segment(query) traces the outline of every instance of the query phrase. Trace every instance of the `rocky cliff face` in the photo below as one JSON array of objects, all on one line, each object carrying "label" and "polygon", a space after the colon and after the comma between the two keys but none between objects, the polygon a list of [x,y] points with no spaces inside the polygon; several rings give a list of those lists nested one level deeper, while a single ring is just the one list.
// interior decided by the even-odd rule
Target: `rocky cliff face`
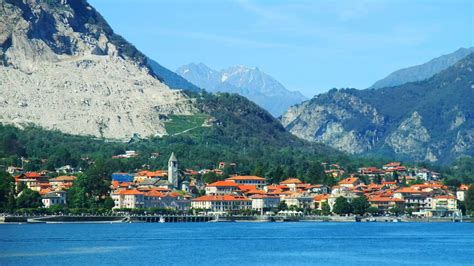
[{"label": "rocky cliff face", "polygon": [[245,97],[256,103],[271,113],[274,117],[278,117],[292,105],[299,103],[307,99],[299,92],[293,92],[286,89],[283,85],[273,78],[257,68],[251,68],[243,66],[238,66],[232,67],[218,71],[212,69],[201,63],[199,64],[190,64],[180,67],[176,72],[189,81],[211,92],[223,92],[236,93]]},{"label": "rocky cliff face", "polygon": [[449,162],[460,156],[474,156],[474,87],[474,54],[471,54],[452,66],[429,79],[421,82],[409,83],[400,86],[379,89],[357,90],[353,89],[333,90],[290,108],[282,117],[281,121],[285,127],[298,137],[308,140],[324,143],[343,151],[356,154],[372,154],[393,156],[420,161],[441,162]]},{"label": "rocky cliff face", "polygon": [[[321,142],[343,151],[350,153],[361,153],[371,149],[378,140],[384,124],[384,118],[378,114],[377,110],[357,97],[346,92],[333,90],[327,95],[320,95],[307,102],[291,107],[281,118],[282,124],[294,134],[299,137],[307,140]],[[350,128],[345,124],[352,124],[355,126]]]},{"label": "rocky cliff face", "polygon": [[105,21],[85,0],[54,0],[50,1],[16,0],[1,0],[0,5],[0,84],[0,122],[18,125],[32,124],[49,129],[56,129],[67,133],[121,139],[137,134],[143,137],[166,134],[161,117],[167,114],[189,114],[195,111],[192,101],[179,91],[172,90],[158,79],[149,68],[143,55],[136,48],[114,33]]}]

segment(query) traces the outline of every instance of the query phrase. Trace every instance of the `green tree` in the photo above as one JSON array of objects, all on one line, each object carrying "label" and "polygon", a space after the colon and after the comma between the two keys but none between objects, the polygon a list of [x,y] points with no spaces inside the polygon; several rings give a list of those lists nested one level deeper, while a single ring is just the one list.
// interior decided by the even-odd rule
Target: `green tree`
[{"label": "green tree", "polygon": [[351,204],[353,209],[354,214],[363,215],[368,211],[366,210],[370,207],[370,203],[368,201],[367,197],[364,195],[354,199]]},{"label": "green tree", "polygon": [[373,215],[374,215],[374,216],[379,214],[379,209],[376,207],[372,206],[368,208],[367,211],[369,213]]},{"label": "green tree", "polygon": [[312,184],[317,184],[321,183],[322,179],[324,176],[325,175],[323,166],[318,162],[319,163],[314,163],[310,164],[306,172],[306,177],[305,182]]},{"label": "green tree", "polygon": [[297,173],[295,168],[292,166],[290,166],[287,170],[285,176],[288,178],[295,178],[297,177]]},{"label": "green tree", "polygon": [[347,199],[341,196],[337,198],[333,207],[333,212],[336,214],[340,215],[349,214],[352,212],[352,208],[350,203],[347,200]]},{"label": "green tree", "polygon": [[278,210],[280,211],[289,209],[288,208],[288,206],[285,201],[281,201],[278,206]]},{"label": "green tree", "polygon": [[259,165],[258,163],[252,172],[252,175],[262,177],[264,176],[265,170],[263,165],[259,163]]},{"label": "green tree", "polygon": [[104,203],[104,208],[111,210],[115,205],[115,204],[113,200],[109,195],[105,200]]},{"label": "green tree", "polygon": [[270,178],[272,183],[278,183],[282,181],[284,177],[284,172],[281,166],[279,165],[278,164],[272,172]]},{"label": "green tree", "polygon": [[86,193],[84,188],[80,187],[77,185],[73,185],[67,192],[67,198],[68,206],[71,208],[84,208],[89,207],[89,202],[88,202]]},{"label": "green tree", "polygon": [[405,208],[404,212],[406,213],[404,214],[410,215],[410,217],[415,210],[412,208]]},{"label": "green tree", "polygon": [[322,202],[321,209],[322,216],[323,215],[330,215],[331,212],[329,204],[326,202]]},{"label": "green tree", "polygon": [[471,184],[468,190],[467,191],[465,198],[465,202],[464,203],[466,210],[467,213],[470,214],[474,213],[474,184]]},{"label": "green tree", "polygon": [[41,195],[36,191],[34,191],[30,189],[24,189],[16,201],[16,204],[18,208],[37,208],[42,206]]},{"label": "green tree", "polygon": [[9,173],[4,172],[0,172],[0,208],[4,210],[11,210],[16,207],[15,206],[15,198],[14,200],[15,192],[15,185],[13,177],[8,174]]},{"label": "green tree", "polygon": [[217,174],[213,172],[209,172],[203,175],[204,181],[205,183],[209,184],[215,182],[219,180]]},{"label": "green tree", "polygon": [[389,209],[389,212],[394,215],[397,216],[402,212],[398,207],[393,207]]},{"label": "green tree", "polygon": [[49,207],[49,213],[54,214],[56,214],[64,211],[64,210],[63,206],[59,205],[53,205]]}]

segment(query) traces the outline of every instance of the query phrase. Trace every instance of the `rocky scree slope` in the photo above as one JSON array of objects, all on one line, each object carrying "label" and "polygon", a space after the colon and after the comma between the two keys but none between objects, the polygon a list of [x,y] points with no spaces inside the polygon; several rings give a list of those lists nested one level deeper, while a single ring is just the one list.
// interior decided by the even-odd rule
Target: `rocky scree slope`
[{"label": "rocky scree slope", "polygon": [[171,114],[191,114],[196,111],[192,100],[180,91],[170,89],[150,69],[146,62],[146,57],[133,46],[115,33],[101,16],[86,1],[80,0],[32,1],[1,0],[0,5],[0,102],[0,122],[19,126],[34,125],[67,133],[117,139],[131,138],[135,133],[143,137],[167,134],[161,117]]}]

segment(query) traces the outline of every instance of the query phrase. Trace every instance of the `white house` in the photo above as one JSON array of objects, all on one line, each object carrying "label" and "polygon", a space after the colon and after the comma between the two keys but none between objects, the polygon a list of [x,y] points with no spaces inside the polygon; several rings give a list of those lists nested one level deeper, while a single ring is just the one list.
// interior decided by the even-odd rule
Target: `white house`
[{"label": "white house", "polygon": [[64,191],[54,191],[56,192],[52,192],[45,194],[47,195],[42,196],[42,201],[43,205],[45,208],[49,208],[54,205],[59,205],[63,206],[66,205],[66,192]]},{"label": "white house", "polygon": [[252,209],[260,211],[264,209],[277,208],[280,203],[280,197],[276,196],[268,195],[255,195],[250,197],[252,201]]},{"label": "white house", "polygon": [[214,212],[239,211],[237,210],[252,209],[252,200],[242,196],[230,195],[206,195],[193,199],[191,202],[191,207],[194,209],[205,209]]},{"label": "white house", "polygon": [[115,207],[114,205],[114,209],[119,208],[143,208],[145,207],[144,200],[144,193],[137,190],[120,190],[115,192],[111,194],[111,196],[114,201]]}]

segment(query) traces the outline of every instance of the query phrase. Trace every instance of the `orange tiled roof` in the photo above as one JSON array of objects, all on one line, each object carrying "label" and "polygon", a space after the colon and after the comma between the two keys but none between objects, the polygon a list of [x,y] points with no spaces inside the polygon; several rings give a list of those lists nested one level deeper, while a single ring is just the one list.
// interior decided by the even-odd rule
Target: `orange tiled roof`
[{"label": "orange tiled roof", "polygon": [[455,199],[457,198],[451,195],[441,195],[439,196],[435,196],[435,199]]},{"label": "orange tiled roof", "polygon": [[235,182],[229,181],[217,181],[213,183],[207,185],[207,187],[238,187],[238,186]]},{"label": "orange tiled roof", "polygon": [[302,184],[303,182],[296,178],[289,178],[279,183],[282,185],[291,184]]},{"label": "orange tiled roof", "polygon": [[152,197],[163,197],[167,194],[165,194],[156,190],[151,190],[147,192],[146,191],[145,196]]},{"label": "orange tiled roof", "polygon": [[418,193],[421,191],[412,188],[410,187],[403,187],[405,188],[401,188],[395,191],[395,193]]},{"label": "orange tiled roof", "polygon": [[318,202],[323,200],[327,200],[329,197],[329,195],[327,194],[320,194],[322,195],[317,195],[313,197],[313,200]]},{"label": "orange tiled roof", "polygon": [[256,185],[238,185],[239,189],[244,192],[247,191],[254,190],[256,189]]},{"label": "orange tiled roof", "polygon": [[115,194],[126,195],[144,195],[144,193],[139,191],[135,189],[131,189],[133,190],[124,190],[116,191]]},{"label": "orange tiled roof", "polygon": [[358,178],[352,177],[348,177],[350,178],[347,178],[343,180],[342,180],[339,182],[337,183],[341,185],[342,184],[353,184],[358,181]]},{"label": "orange tiled roof", "polygon": [[256,189],[251,190],[247,191],[246,190],[245,194],[266,194],[265,191]]}]

